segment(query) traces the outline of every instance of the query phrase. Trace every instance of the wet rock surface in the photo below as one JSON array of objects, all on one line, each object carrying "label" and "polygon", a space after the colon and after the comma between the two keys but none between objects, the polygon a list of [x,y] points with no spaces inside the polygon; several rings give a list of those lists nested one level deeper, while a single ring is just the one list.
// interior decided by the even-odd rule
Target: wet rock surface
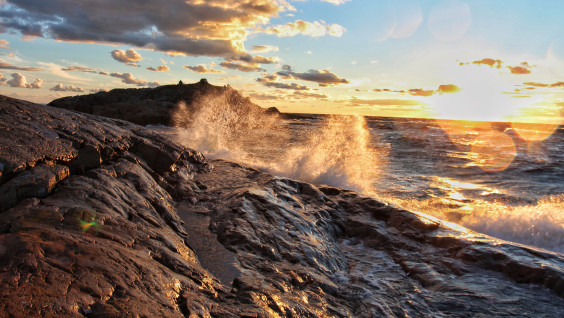
[{"label": "wet rock surface", "polygon": [[7,316],[125,317],[134,316],[159,317],[484,317],[562,317],[564,313],[564,256],[500,241],[461,229],[450,228],[438,220],[399,209],[347,190],[309,184],[279,177],[226,161],[204,159],[202,155],[148,129],[125,122],[0,97],[0,314]]}]

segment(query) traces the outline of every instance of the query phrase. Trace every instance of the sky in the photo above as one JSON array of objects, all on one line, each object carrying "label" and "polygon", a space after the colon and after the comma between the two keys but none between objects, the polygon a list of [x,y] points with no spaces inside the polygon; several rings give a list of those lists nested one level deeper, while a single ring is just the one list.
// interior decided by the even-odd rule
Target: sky
[{"label": "sky", "polygon": [[276,107],[284,112],[352,114],[384,116],[445,118],[471,120],[506,120],[561,123],[564,107],[564,6],[563,1],[487,0],[420,0],[164,0],[158,1],[136,0],[0,0],[0,94],[45,104],[56,98],[118,88],[137,88],[198,81],[204,77],[213,85],[230,85],[262,107]]}]

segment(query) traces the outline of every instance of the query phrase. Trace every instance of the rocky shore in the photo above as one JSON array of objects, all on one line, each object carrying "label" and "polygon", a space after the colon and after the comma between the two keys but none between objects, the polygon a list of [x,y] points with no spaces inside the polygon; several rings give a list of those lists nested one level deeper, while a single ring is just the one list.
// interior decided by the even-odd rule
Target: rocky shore
[{"label": "rocky shore", "polygon": [[390,206],[351,191],[286,179],[222,160],[207,160],[201,155],[152,130],[133,123],[0,97],[0,313],[2,317],[398,317],[564,317],[564,255],[499,241],[440,221]]}]

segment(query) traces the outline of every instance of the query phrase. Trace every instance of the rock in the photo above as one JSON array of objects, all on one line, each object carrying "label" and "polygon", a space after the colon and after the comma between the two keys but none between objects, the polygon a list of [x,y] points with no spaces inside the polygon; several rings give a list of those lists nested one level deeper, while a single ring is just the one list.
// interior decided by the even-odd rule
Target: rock
[{"label": "rock", "polygon": [[141,316],[158,317],[397,317],[473,317],[480,316],[561,317],[564,313],[564,257],[558,254],[503,242],[470,231],[460,232],[424,215],[402,210],[348,190],[313,185],[276,176],[222,160],[207,161],[201,154],[181,146],[155,131],[126,122],[0,97],[0,285],[0,311],[4,316],[25,317],[35,316],[94,317]]},{"label": "rock", "polygon": [[266,115],[277,115],[281,113],[274,107],[263,109],[259,106],[251,102],[229,86],[214,86],[205,81],[200,81],[193,84],[165,85],[154,88],[115,89],[108,92],[100,92],[93,94],[64,97],[52,101],[47,105],[96,115],[125,120],[142,125],[163,125],[172,126],[174,122],[173,114],[178,107],[179,102],[184,102],[192,112],[197,110],[200,101],[207,98],[223,95],[228,95],[227,100],[232,107],[248,108]]}]

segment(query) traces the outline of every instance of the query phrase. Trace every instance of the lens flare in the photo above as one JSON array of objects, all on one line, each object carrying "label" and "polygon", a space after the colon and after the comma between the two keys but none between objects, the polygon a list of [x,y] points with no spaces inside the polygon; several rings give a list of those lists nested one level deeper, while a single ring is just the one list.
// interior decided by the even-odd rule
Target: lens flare
[{"label": "lens flare", "polygon": [[541,141],[551,136],[563,121],[562,119],[561,108],[554,104],[550,103],[542,103],[520,109],[517,115],[512,116],[511,123],[512,128],[516,131],[519,136],[525,140],[530,142],[537,141]]},{"label": "lens flare", "polygon": [[512,162],[516,155],[516,147],[511,137],[503,133],[492,130],[488,132],[479,134],[474,140],[471,147],[472,154],[474,163],[487,172],[492,172],[505,170]]}]

